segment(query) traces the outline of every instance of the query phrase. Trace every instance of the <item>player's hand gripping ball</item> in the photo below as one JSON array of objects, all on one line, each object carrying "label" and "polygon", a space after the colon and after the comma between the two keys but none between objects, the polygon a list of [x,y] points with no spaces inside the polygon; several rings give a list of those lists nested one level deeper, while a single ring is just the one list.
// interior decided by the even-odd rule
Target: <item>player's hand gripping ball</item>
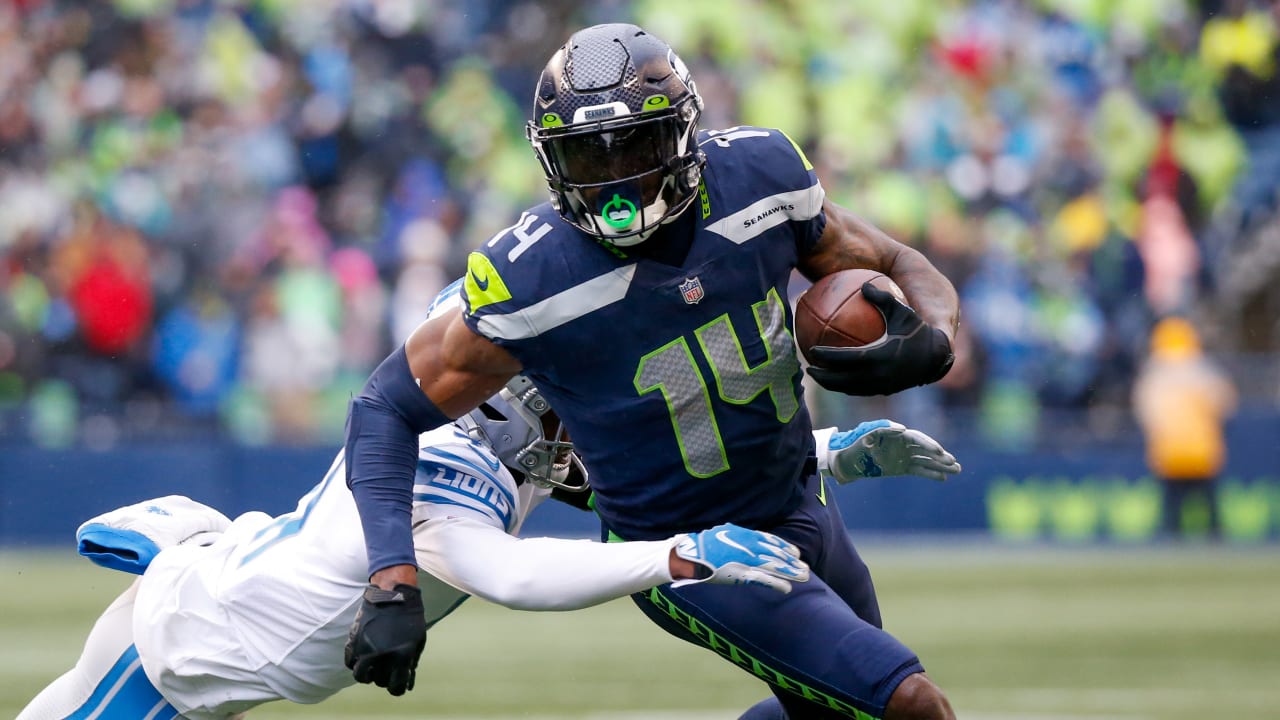
[{"label": "player's hand gripping ball", "polygon": [[891,279],[879,272],[861,269],[848,269],[824,276],[799,298],[795,314],[796,343],[810,365],[807,372],[824,388],[852,395],[886,395],[939,380],[948,372],[954,360],[949,338],[945,333],[926,324],[907,303],[904,293]]}]

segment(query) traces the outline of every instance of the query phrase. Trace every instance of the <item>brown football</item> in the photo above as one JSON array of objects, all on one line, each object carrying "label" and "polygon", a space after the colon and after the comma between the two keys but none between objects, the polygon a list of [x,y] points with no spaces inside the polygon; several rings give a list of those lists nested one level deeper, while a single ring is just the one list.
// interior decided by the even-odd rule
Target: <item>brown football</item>
[{"label": "brown football", "polygon": [[815,346],[858,347],[872,343],[883,337],[886,331],[885,317],[878,308],[862,296],[862,285],[870,280],[876,287],[891,292],[905,303],[905,296],[899,287],[887,276],[879,272],[865,269],[849,269],[830,274],[820,279],[799,297],[795,313],[795,340],[804,357],[812,363],[808,350]]}]

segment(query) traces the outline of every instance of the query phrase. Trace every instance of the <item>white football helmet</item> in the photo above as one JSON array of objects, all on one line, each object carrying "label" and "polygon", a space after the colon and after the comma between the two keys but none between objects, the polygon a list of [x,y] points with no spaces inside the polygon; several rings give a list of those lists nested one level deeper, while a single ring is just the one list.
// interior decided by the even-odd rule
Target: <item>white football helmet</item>
[{"label": "white football helmet", "polygon": [[589,486],[587,472],[573,448],[558,417],[553,414],[547,421],[555,423],[555,429],[550,438],[544,425],[544,418],[551,410],[550,405],[528,378],[518,374],[501,390],[476,409],[457,419],[467,432],[490,445],[502,463],[524,475],[531,483],[546,488],[559,488],[576,492],[585,491]]}]

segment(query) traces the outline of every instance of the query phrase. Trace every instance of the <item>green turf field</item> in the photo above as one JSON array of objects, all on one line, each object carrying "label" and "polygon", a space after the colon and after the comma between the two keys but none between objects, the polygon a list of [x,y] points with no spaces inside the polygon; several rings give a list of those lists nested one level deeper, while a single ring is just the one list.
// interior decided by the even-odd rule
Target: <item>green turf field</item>
[{"label": "green turf field", "polygon": [[[1200,720],[1204,718],[1263,719],[1280,715],[1280,548],[1016,549],[970,544],[914,544],[906,550],[887,544],[865,544],[863,550],[876,575],[887,627],[919,652],[932,676],[947,690],[960,718],[997,720]],[[250,714],[252,718],[592,718],[607,720],[730,718],[765,694],[763,686],[706,652],[692,648],[653,629],[626,600],[575,613],[519,613],[472,601],[430,634],[416,691],[396,701],[371,688],[352,688],[318,707],[272,705]],[[41,686],[73,664],[89,625],[129,578],[66,555],[0,553],[0,717],[12,717]]]}]

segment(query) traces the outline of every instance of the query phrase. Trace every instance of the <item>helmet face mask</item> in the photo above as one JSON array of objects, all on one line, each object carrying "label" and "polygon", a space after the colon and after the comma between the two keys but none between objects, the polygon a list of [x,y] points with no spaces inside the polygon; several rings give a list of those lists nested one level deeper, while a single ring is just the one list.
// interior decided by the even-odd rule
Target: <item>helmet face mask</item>
[{"label": "helmet face mask", "polygon": [[574,451],[563,425],[534,385],[525,376],[517,375],[499,393],[471,412],[459,419],[469,434],[489,444],[502,463],[539,487],[564,489],[577,492],[588,489],[587,471]]},{"label": "helmet face mask", "polygon": [[675,218],[688,207],[695,195],[704,158],[697,149],[695,134],[703,103],[683,63],[666,44],[633,25],[616,24],[591,27],[574,35],[544,69],[535,101],[534,116],[526,133],[544,170],[554,206],[566,221],[598,240],[623,247],[639,243],[663,223]]}]

